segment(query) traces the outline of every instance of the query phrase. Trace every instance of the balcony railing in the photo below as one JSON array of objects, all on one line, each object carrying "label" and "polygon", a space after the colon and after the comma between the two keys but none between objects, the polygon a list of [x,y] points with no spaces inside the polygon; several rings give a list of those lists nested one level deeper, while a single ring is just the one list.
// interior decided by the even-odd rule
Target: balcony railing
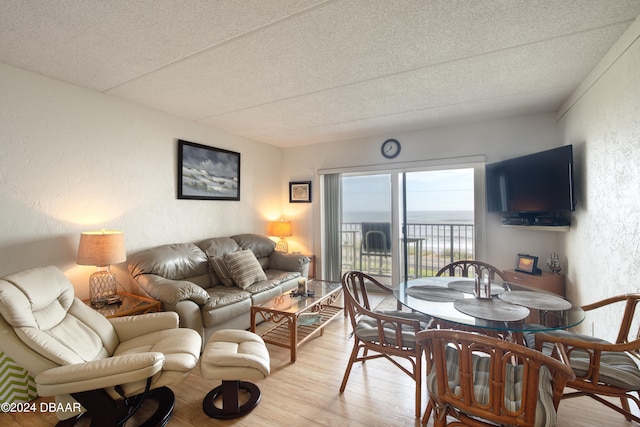
[{"label": "balcony railing", "polygon": [[[474,224],[429,224],[413,223],[407,224],[406,235],[409,243],[407,257],[409,277],[417,277],[434,276],[440,268],[453,261],[465,259],[474,259]],[[361,254],[362,232],[360,223],[342,223],[342,272],[352,269],[356,269],[377,275],[386,276],[390,275],[391,257],[379,254],[374,256]]]}]

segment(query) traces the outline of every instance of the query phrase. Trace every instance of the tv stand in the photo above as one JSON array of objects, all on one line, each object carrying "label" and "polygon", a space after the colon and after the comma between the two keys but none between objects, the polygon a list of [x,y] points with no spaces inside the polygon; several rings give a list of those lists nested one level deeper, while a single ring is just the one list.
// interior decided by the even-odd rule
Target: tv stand
[{"label": "tv stand", "polygon": [[511,226],[535,226],[550,227],[569,226],[571,222],[559,214],[541,213],[520,213],[514,216],[507,216],[502,218],[502,225]]},{"label": "tv stand", "polygon": [[503,227],[515,228],[524,230],[535,231],[545,231],[562,232],[566,232],[570,230],[570,226],[538,226],[534,225],[530,226],[516,225],[508,225],[502,224]]}]

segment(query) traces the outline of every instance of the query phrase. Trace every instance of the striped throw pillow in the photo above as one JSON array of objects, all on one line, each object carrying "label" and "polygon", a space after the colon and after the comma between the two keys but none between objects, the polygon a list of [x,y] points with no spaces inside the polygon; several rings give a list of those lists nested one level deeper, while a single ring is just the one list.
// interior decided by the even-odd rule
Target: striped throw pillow
[{"label": "striped throw pillow", "polygon": [[229,272],[222,256],[209,257],[209,263],[211,268],[217,277],[225,286],[229,287],[233,287],[235,284]]},{"label": "striped throw pillow", "polygon": [[238,287],[245,289],[255,283],[262,280],[267,280],[266,274],[260,265],[254,254],[251,250],[244,250],[225,254],[224,255],[224,261],[231,277]]}]

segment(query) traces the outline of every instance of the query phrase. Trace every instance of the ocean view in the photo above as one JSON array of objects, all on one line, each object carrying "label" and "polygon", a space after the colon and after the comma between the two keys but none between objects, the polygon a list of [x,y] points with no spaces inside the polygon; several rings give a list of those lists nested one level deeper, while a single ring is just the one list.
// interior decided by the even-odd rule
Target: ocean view
[{"label": "ocean view", "polygon": [[[444,210],[440,211],[409,211],[407,214],[407,223],[412,224],[449,224],[464,225],[473,224],[473,211],[449,211]],[[390,212],[378,211],[347,211],[343,213],[342,223],[387,222],[390,220]]]},{"label": "ocean view", "polygon": [[[408,211],[407,219],[406,237],[413,239],[408,249],[410,256],[408,257],[410,273],[417,277],[433,275],[444,265],[454,260],[461,259],[470,259],[474,257],[474,234],[473,211],[469,210],[443,210],[439,211]],[[344,268],[370,268],[359,265],[362,261],[359,255],[362,236],[362,223],[369,222],[390,222],[390,212],[345,211],[342,217],[342,260]]]}]

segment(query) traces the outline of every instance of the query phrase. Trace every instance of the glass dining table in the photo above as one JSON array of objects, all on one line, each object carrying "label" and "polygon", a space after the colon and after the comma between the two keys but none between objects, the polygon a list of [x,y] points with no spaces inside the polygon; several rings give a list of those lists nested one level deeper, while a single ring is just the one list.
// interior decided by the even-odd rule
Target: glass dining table
[{"label": "glass dining table", "polygon": [[483,298],[475,298],[475,280],[470,278],[437,276],[413,279],[399,284],[394,291],[394,295],[401,304],[411,310],[427,315],[451,328],[469,329],[511,337],[526,332],[546,331],[571,328],[581,323],[585,317],[583,309],[570,301],[555,294],[522,285],[499,281],[492,282],[490,290],[491,297]]}]

